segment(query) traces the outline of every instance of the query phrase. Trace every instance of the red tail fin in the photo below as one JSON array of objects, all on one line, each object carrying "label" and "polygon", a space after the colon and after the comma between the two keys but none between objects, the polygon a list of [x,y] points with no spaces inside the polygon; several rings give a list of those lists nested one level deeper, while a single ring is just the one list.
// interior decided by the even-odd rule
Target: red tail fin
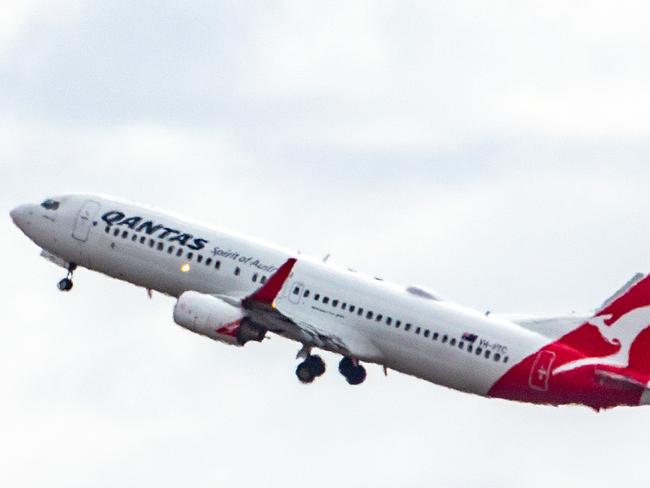
[{"label": "red tail fin", "polygon": [[[605,304],[596,315],[556,341],[545,346],[518,363],[494,384],[489,394],[497,397],[556,405],[574,403],[586,404],[596,409],[607,408],[618,405],[638,405],[643,401],[644,387],[650,383],[650,276],[644,276],[631,282]],[[548,369],[553,369],[548,377]]]},{"label": "red tail fin", "polygon": [[562,338],[560,342],[582,352],[589,357],[610,357],[612,363],[617,362],[643,373],[650,373],[650,274],[633,280],[612,299],[607,302],[602,310],[580,327]]},{"label": "red tail fin", "polygon": [[643,307],[650,306],[650,275],[637,274],[633,279],[611,299],[604,303],[603,309],[595,316],[602,316],[611,315],[608,325],[611,325],[616,322],[624,315],[632,311]]}]

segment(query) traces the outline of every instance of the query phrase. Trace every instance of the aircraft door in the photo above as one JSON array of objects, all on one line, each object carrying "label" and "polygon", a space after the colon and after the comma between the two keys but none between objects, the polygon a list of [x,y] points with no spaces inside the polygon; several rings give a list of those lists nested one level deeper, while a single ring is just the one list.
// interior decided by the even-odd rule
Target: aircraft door
[{"label": "aircraft door", "polygon": [[86,242],[88,239],[90,231],[93,225],[94,219],[100,208],[99,202],[89,200],[83,204],[76,218],[72,235],[75,239],[82,242]]},{"label": "aircraft door", "polygon": [[557,355],[552,351],[548,351],[544,350],[539,352],[531,369],[529,380],[529,385],[531,389],[542,391],[548,391],[549,385],[549,381],[552,371],[552,367]]}]

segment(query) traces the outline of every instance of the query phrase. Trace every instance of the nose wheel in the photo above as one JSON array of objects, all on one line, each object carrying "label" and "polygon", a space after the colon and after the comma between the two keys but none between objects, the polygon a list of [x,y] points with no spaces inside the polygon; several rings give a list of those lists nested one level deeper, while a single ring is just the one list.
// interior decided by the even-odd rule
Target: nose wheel
[{"label": "nose wheel", "polygon": [[296,375],[301,382],[305,384],[311,383],[318,377],[322,376],[326,370],[326,365],[320,356],[316,355],[309,355],[303,362],[299,364],[296,370]]},{"label": "nose wheel", "polygon": [[57,285],[58,289],[63,292],[69,292],[73,287],[73,280],[72,282],[73,273],[77,266],[73,263],[71,263],[67,266],[68,272],[67,277],[59,281]]},{"label": "nose wheel", "polygon": [[73,281],[69,278],[64,278],[58,282],[57,286],[59,290],[65,292],[70,291],[73,287]]}]

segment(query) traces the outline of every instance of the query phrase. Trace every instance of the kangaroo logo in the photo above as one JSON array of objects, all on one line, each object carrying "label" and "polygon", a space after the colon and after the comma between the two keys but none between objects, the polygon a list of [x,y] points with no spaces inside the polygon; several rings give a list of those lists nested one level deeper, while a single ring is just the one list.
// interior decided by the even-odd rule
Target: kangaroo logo
[{"label": "kangaroo logo", "polygon": [[612,319],[613,315],[596,316],[586,323],[597,328],[602,338],[610,344],[619,347],[618,351],[610,356],[600,357],[591,357],[569,362],[555,369],[553,375],[571,371],[584,366],[597,365],[624,368],[630,367],[630,351],[637,337],[650,326],[650,306],[645,306],[633,310],[622,316],[614,323],[608,326],[607,322]]}]

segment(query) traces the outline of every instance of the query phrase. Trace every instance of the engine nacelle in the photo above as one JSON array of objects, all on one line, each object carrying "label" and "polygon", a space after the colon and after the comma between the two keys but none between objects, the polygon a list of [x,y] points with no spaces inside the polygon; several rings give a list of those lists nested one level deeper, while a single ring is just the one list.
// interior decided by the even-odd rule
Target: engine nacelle
[{"label": "engine nacelle", "polygon": [[180,296],[174,308],[174,321],[179,325],[194,332],[231,345],[243,345],[241,338],[237,339],[241,334],[240,327],[245,321],[245,312],[239,307],[234,306],[219,298],[193,291],[187,291]]}]

